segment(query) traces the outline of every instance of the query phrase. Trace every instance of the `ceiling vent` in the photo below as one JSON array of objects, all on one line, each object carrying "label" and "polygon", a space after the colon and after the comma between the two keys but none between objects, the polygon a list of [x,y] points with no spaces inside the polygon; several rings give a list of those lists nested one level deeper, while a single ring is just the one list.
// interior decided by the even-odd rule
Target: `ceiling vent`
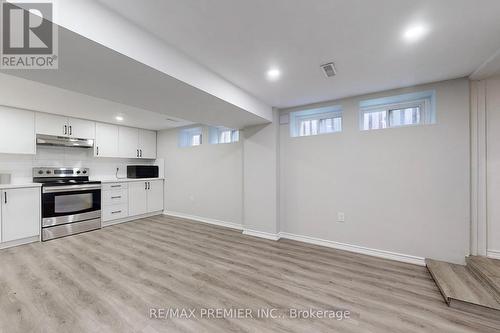
[{"label": "ceiling vent", "polygon": [[337,74],[335,66],[336,65],[332,62],[320,66],[322,69],[327,78],[335,76]]}]

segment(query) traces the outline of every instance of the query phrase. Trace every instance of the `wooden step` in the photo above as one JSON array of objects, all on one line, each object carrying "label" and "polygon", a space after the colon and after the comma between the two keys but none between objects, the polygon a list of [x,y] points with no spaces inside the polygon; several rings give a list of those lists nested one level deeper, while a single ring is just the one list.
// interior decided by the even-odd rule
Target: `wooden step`
[{"label": "wooden step", "polygon": [[498,318],[500,315],[500,304],[487,288],[481,283],[471,271],[464,266],[430,259],[426,259],[426,264],[429,271],[435,281],[447,304],[451,307],[492,318]]},{"label": "wooden step", "polygon": [[466,258],[467,268],[475,274],[479,281],[481,281],[486,288],[489,289],[498,302],[500,302],[500,260],[491,259],[486,257],[476,256],[470,256]]}]

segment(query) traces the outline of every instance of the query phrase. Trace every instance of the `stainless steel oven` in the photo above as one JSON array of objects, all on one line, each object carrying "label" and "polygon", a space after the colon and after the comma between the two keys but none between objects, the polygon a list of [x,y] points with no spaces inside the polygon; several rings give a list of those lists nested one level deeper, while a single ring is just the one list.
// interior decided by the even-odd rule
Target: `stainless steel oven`
[{"label": "stainless steel oven", "polygon": [[42,241],[101,228],[101,182],[89,181],[88,176],[89,170],[80,168],[36,168],[34,171],[34,182],[42,182],[42,219],[41,223],[42,231]]}]

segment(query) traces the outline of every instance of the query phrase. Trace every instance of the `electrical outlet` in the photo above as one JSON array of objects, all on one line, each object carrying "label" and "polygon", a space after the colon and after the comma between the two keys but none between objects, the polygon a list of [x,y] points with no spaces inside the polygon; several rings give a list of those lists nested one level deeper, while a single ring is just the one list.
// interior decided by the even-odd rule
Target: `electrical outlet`
[{"label": "electrical outlet", "polygon": [[345,214],[342,212],[338,212],[337,215],[337,222],[345,222]]}]

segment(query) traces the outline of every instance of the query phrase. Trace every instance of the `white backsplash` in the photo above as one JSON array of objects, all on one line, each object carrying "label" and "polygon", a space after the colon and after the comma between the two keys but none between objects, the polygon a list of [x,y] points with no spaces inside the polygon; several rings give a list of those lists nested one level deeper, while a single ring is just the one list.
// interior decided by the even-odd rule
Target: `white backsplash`
[{"label": "white backsplash", "polygon": [[89,149],[58,147],[45,147],[37,146],[37,155],[22,155],[0,154],[0,173],[6,173],[11,174],[11,179],[12,183],[25,183],[32,182],[32,168],[37,167],[85,167],[90,169],[90,179],[111,179],[115,178],[116,168],[119,168],[118,177],[126,177],[126,166],[139,164],[144,165],[159,165],[160,178],[163,176],[164,162],[161,158],[154,161],[148,160],[125,159],[119,158],[97,158],[93,156],[93,150]]}]

